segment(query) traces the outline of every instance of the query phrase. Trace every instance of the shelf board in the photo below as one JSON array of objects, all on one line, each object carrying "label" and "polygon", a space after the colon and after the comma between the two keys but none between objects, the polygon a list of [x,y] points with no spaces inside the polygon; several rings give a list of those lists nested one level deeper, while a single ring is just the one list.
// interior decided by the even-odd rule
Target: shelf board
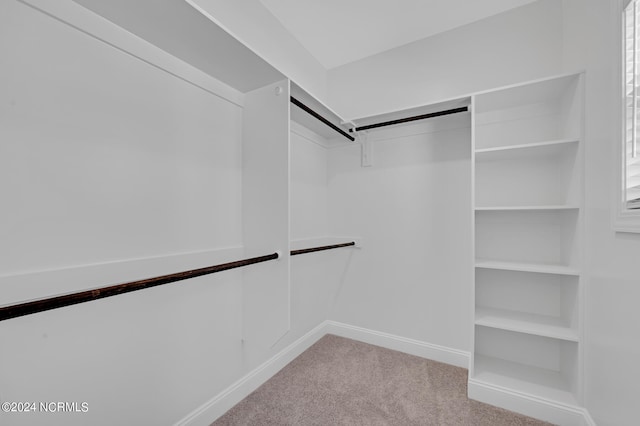
[{"label": "shelf board", "polygon": [[580,272],[578,269],[567,266],[552,264],[528,263],[521,262],[499,261],[481,259],[477,259],[475,263],[476,268],[492,269],[516,271],[527,272],[542,273],[579,276]]},{"label": "shelf board", "polygon": [[563,340],[578,342],[579,340],[577,330],[570,328],[561,318],[515,311],[481,307],[476,307],[475,324],[481,326],[541,336]]},{"label": "shelf board", "polygon": [[572,394],[568,381],[558,372],[477,354],[474,358],[474,380],[501,387],[571,405],[577,405],[576,397]]},{"label": "shelf board", "polygon": [[481,114],[489,111],[509,109],[523,105],[540,103],[561,97],[569,89],[580,79],[581,73],[575,74],[564,74],[502,87],[475,93],[476,101],[476,112]]},{"label": "shelf board", "polygon": [[527,206],[487,206],[475,207],[475,211],[542,211],[565,210],[578,210],[581,208],[577,206],[567,205],[531,205]]},{"label": "shelf board", "polygon": [[546,141],[526,144],[519,144],[503,146],[477,149],[475,151],[476,154],[486,154],[490,153],[507,151],[529,149],[533,149],[549,147],[567,144],[579,143],[579,139],[561,139],[557,140]]}]

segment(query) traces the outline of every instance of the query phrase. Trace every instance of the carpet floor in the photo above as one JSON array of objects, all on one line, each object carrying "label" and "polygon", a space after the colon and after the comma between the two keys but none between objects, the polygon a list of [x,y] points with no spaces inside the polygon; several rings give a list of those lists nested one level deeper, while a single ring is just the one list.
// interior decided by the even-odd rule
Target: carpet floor
[{"label": "carpet floor", "polygon": [[440,425],[533,426],[550,424],[466,398],[468,370],[333,335],[326,335],[251,394],[218,419],[213,425],[297,425]]}]

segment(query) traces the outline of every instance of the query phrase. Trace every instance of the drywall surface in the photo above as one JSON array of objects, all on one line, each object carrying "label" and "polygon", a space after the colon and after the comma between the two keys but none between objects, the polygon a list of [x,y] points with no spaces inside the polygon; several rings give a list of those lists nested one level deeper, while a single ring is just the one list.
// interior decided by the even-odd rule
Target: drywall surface
[{"label": "drywall surface", "polygon": [[328,102],[339,114],[348,119],[368,116],[468,94],[474,92],[555,74],[560,71],[562,54],[562,2],[555,0],[541,0],[489,18],[402,46],[328,71]]},{"label": "drywall surface", "polygon": [[[329,236],[328,219],[328,152],[324,145],[328,143],[320,136],[292,121],[291,144],[291,233],[293,250],[335,243]],[[327,319],[331,307],[335,302],[345,270],[349,267],[349,262],[355,249],[346,248],[299,255],[291,257],[291,285],[293,336],[300,337],[306,331]]]},{"label": "drywall surface", "polygon": [[308,239],[328,236],[327,201],[327,165],[328,158],[327,149],[321,145],[323,138],[294,122],[292,123],[291,142],[291,233],[292,240]]},{"label": "drywall surface", "polygon": [[242,108],[76,30],[23,4],[5,0],[2,30],[2,150],[0,171],[4,208],[2,212],[2,272],[6,274],[103,262],[237,246],[241,244],[241,136]]},{"label": "drywall surface", "polygon": [[640,393],[640,313],[637,302],[640,298],[640,280],[638,273],[640,254],[640,234],[614,232],[612,226],[612,211],[615,202],[614,194],[615,144],[620,143],[616,138],[619,122],[617,116],[619,90],[616,86],[615,52],[619,48],[619,30],[616,23],[618,2],[564,0],[566,21],[566,50],[575,53],[565,59],[568,70],[582,66],[586,71],[586,213],[587,257],[585,339],[585,405],[598,425],[620,426],[638,424],[637,404]]},{"label": "drywall surface", "polygon": [[354,251],[349,267],[342,282],[338,298],[330,319],[354,325],[465,351],[470,350],[472,248],[470,115],[465,113],[409,125],[372,131],[367,135],[373,147],[373,167],[361,167],[360,146],[355,144],[329,150],[329,220],[331,232],[335,234],[354,234],[362,237],[362,249]]},{"label": "drywall surface", "polygon": [[488,0],[464,2],[462,8],[460,3],[443,0],[381,2],[366,0],[326,0],[321,2],[293,0],[260,0],[297,39],[328,69],[336,67],[423,38],[500,13],[537,0]]}]

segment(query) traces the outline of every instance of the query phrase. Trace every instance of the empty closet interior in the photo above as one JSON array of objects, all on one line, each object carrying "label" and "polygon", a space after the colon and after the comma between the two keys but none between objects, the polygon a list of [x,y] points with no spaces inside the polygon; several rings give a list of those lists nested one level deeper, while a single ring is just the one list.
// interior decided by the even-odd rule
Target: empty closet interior
[{"label": "empty closet interior", "polygon": [[[221,71],[204,72],[135,33],[136,27],[90,1],[57,2],[1,0],[0,26],[14,42],[0,44],[1,57],[6,58],[7,103],[3,104],[1,171],[8,206],[2,222],[13,224],[4,231],[1,310],[28,301],[274,253],[278,259],[148,290],[8,319],[0,323],[3,346],[0,370],[2,400],[24,400],[35,396],[46,401],[59,394],[73,401],[82,389],[95,414],[118,424],[197,424],[195,418],[213,420],[325,333],[339,334],[469,369],[469,397],[547,420],[571,424],[583,403],[583,135],[584,73],[553,76],[370,116],[345,118],[210,21],[220,53],[234,52]],[[209,18],[187,5],[175,10],[187,23]],[[545,411],[509,399],[514,395],[555,408]],[[203,35],[180,27],[185,44]],[[123,407],[118,413],[107,413],[113,404]],[[100,7],[107,21],[91,11]],[[112,367],[93,369],[100,362]]]},{"label": "empty closet interior", "polygon": [[[356,120],[342,127],[357,138],[354,142],[292,105],[291,142],[291,211],[292,239],[301,245],[304,238],[329,236],[330,242],[355,240],[357,245],[348,256],[330,311],[333,320],[391,334],[401,333],[409,339],[436,341],[445,346],[460,347],[468,337],[469,301],[465,299],[465,283],[469,282],[471,274],[468,261],[471,255],[471,171],[471,121],[469,111],[354,132],[348,131],[359,127],[429,114],[468,105],[469,98]],[[342,120],[315,103],[314,108],[339,125]],[[314,101],[294,89],[294,97],[313,105]]]}]

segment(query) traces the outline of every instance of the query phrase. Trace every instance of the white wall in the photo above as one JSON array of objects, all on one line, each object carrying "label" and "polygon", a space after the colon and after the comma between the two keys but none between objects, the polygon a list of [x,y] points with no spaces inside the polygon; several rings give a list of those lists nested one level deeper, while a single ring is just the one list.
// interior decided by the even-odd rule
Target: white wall
[{"label": "white wall", "polygon": [[[2,209],[2,245],[0,249],[4,273],[159,255],[240,245],[241,241],[240,206],[241,148],[239,144],[242,108],[139,61],[51,19],[25,6],[4,1],[13,10],[3,15],[2,76],[3,82],[1,180],[3,201],[8,208]],[[212,193],[219,194],[219,200],[205,195]]]},{"label": "white wall", "polygon": [[[327,140],[307,129],[293,122],[291,136],[291,224],[292,248],[297,249],[330,244],[334,242],[330,236],[328,222],[328,159]],[[293,331],[294,335],[317,325],[328,318],[330,309],[335,303],[345,270],[349,268],[354,248],[341,249],[298,255],[291,258],[291,274],[292,320],[297,329]],[[340,239],[335,241],[345,242]]]},{"label": "white wall", "polygon": [[586,70],[586,144],[587,260],[587,276],[585,372],[585,405],[598,425],[633,425],[638,423],[637,403],[640,393],[640,312],[637,305],[640,298],[640,280],[638,276],[640,253],[640,234],[615,233],[612,228],[612,210],[614,206],[614,188],[615,144],[620,143],[615,137],[618,124],[615,112],[618,98],[614,64],[619,33],[616,29],[616,1],[604,2],[596,0],[564,0],[565,18],[566,68],[571,69],[583,66]]},{"label": "white wall", "polygon": [[291,235],[293,240],[309,239],[328,236],[327,183],[327,155],[326,140],[302,126],[292,121],[291,143]]},{"label": "white wall", "polygon": [[471,142],[469,114],[460,114],[411,125],[371,131],[368,136],[373,146],[374,167],[361,168],[360,145],[352,144],[330,150],[329,158],[329,206],[330,228],[333,234],[362,236],[362,249],[355,251],[340,288],[340,293],[330,319],[354,325],[465,351],[470,351],[471,261],[472,236],[471,229]]},{"label": "white wall", "polygon": [[541,0],[489,18],[402,46],[328,71],[328,102],[341,116],[351,119],[415,106],[505,85],[542,77],[558,73],[561,65],[562,47],[562,2],[555,0]]}]

